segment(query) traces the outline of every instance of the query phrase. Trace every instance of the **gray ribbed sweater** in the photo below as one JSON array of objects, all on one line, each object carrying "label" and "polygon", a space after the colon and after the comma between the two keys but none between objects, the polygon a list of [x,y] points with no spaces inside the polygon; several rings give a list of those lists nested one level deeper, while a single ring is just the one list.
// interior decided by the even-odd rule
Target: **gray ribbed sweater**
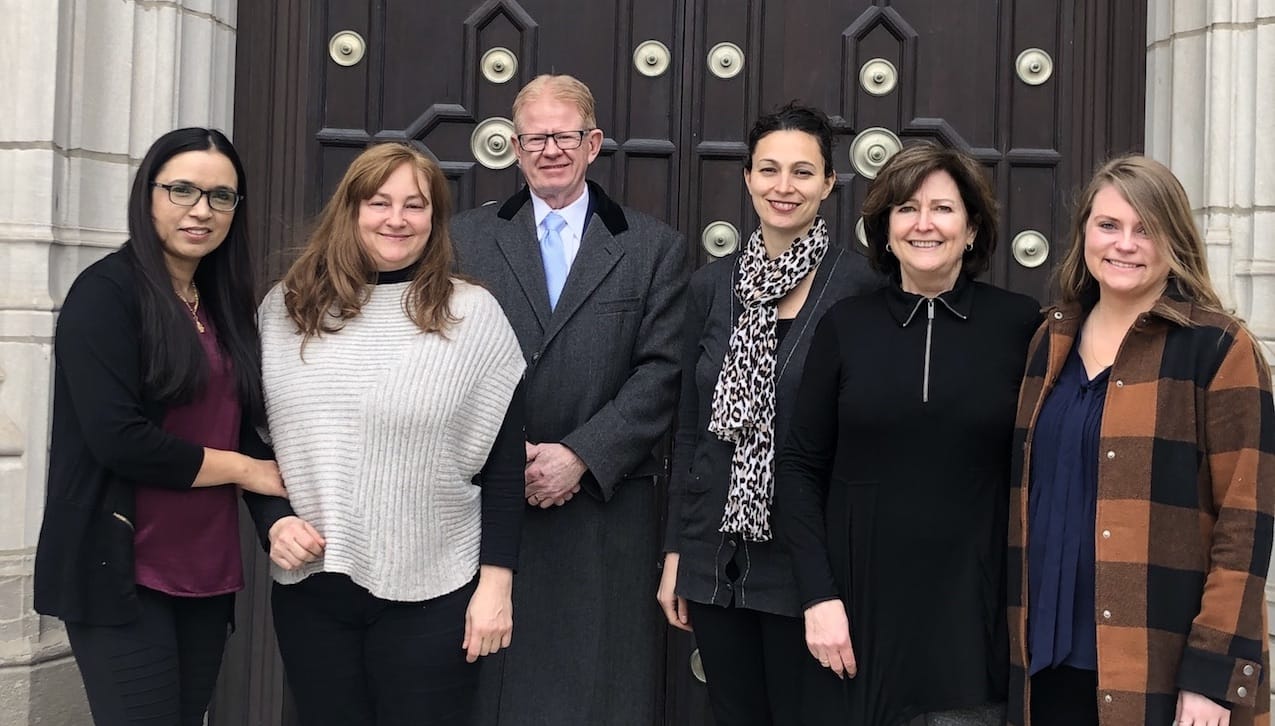
[{"label": "gray ribbed sweater", "polygon": [[293,584],[318,571],[343,573],[377,597],[398,601],[423,601],[452,591],[467,583],[477,572],[481,532],[480,488],[470,483],[485,463],[525,365],[515,336],[497,301],[484,289],[457,280],[451,310],[462,320],[446,334],[422,334],[405,314],[402,299],[409,283],[376,285],[360,314],[338,332],[310,339],[301,358],[301,336],[287,316],[280,285],[272,289],[260,306],[263,376],[269,431],[292,508],[327,540],[324,557],[297,570],[285,571],[272,564],[272,576],[282,584]]}]

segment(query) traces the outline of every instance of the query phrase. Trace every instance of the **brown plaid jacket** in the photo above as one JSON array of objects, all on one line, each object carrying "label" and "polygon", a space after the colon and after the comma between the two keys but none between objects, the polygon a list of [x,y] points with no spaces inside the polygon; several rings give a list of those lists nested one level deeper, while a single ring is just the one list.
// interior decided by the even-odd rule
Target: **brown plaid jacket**
[{"label": "brown plaid jacket", "polygon": [[[1098,662],[1098,709],[1102,726],[1168,725],[1173,721],[1180,688],[1232,704],[1231,726],[1270,725],[1265,585],[1272,544],[1272,525],[1275,506],[1275,426],[1269,370],[1247,331],[1229,316],[1205,311],[1168,293],[1129,332],[1112,367],[1101,426],[1096,517],[1096,610]],[[1033,428],[1042,405],[1061,370],[1084,317],[1078,308],[1051,308],[1031,344],[1016,424],[1010,503],[1008,614],[1010,634],[1009,724],[1030,725],[1027,628],[1027,537],[1029,469]],[[1163,316],[1170,309],[1186,316],[1194,325],[1182,326]]]}]

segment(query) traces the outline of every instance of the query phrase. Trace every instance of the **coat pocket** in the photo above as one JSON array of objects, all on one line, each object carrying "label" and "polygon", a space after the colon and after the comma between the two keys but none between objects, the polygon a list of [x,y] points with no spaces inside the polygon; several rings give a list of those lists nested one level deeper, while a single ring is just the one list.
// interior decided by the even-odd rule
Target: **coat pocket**
[{"label": "coat pocket", "polygon": [[593,308],[595,313],[599,315],[618,314],[636,312],[640,310],[642,301],[641,297],[627,297],[607,300],[601,300],[595,303]]},{"label": "coat pocket", "polygon": [[703,477],[697,474],[692,473],[687,481],[687,493],[694,494],[701,494],[711,489],[711,484]]}]

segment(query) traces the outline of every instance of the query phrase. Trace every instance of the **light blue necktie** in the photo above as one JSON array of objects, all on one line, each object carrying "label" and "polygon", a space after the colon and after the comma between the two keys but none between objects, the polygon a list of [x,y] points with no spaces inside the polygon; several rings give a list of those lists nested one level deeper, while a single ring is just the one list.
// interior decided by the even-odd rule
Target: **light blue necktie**
[{"label": "light blue necktie", "polygon": [[557,212],[550,212],[542,221],[545,231],[540,241],[542,259],[551,310],[555,309],[568,274],[568,268],[564,246],[560,233],[567,223]]}]

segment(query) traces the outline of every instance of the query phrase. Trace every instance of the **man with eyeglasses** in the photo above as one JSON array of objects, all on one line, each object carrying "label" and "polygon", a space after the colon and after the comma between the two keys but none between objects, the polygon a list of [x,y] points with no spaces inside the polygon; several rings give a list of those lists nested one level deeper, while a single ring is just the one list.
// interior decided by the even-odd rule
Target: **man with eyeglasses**
[{"label": "man with eyeglasses", "polygon": [[662,688],[662,621],[648,594],[656,589],[659,557],[657,491],[665,467],[654,453],[670,423],[677,393],[682,299],[688,274],[682,237],[666,224],[616,203],[585,174],[603,144],[589,88],[569,75],[541,75],[521,90],[513,103],[514,147],[527,186],[502,204],[460,214],[452,224],[461,270],[483,282],[497,297],[514,328],[527,361],[524,385],[527,405],[526,511],[519,568],[514,584],[514,632],[511,648],[484,662],[479,709],[481,726],[648,725],[656,722],[657,691]]}]

